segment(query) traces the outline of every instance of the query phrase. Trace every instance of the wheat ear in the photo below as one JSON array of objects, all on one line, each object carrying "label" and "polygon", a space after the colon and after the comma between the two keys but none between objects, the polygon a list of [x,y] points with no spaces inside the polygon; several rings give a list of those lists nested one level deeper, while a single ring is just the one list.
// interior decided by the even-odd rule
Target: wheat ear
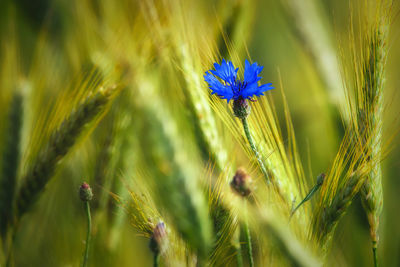
[{"label": "wheat ear", "polygon": [[40,151],[36,159],[23,177],[23,182],[18,192],[16,200],[16,219],[19,219],[23,214],[27,212],[32,205],[38,198],[53,175],[57,165],[65,156],[70,150],[83,130],[85,125],[90,122],[103,111],[106,105],[112,97],[115,90],[114,86],[109,88],[100,90],[96,93],[87,97],[61,124],[51,135],[48,142]]},{"label": "wheat ear", "polygon": [[[388,25],[387,14],[383,14],[382,17],[378,17],[378,25],[374,25],[372,32],[367,41],[367,53],[363,66],[364,84],[361,94],[363,98],[364,105],[358,109],[358,117],[359,129],[362,129],[362,139],[369,143],[369,151],[368,156],[371,160],[376,161],[381,158],[382,121],[383,101],[384,73],[387,55],[387,39]],[[382,178],[381,164],[378,161],[367,175],[364,183],[361,189],[361,198],[368,220],[370,227],[370,234],[373,248],[375,267],[377,263],[376,251],[379,239],[378,234],[379,220],[383,205]]]},{"label": "wheat ear", "polygon": [[5,147],[3,153],[2,171],[0,175],[0,232],[2,237],[4,238],[7,232],[8,225],[12,216],[13,204],[17,179],[17,175],[19,163],[20,151],[20,138],[22,122],[22,113],[23,115],[22,106],[22,95],[15,93],[10,107],[7,134],[5,140]]},{"label": "wheat ear", "polygon": [[341,217],[344,215],[353,198],[358,191],[357,186],[359,185],[360,177],[359,173],[353,173],[345,185],[338,190],[332,200],[330,204],[323,209],[321,218],[318,225],[319,229],[319,237],[321,246],[324,251],[327,251],[327,249],[331,239],[332,239],[334,230]]}]

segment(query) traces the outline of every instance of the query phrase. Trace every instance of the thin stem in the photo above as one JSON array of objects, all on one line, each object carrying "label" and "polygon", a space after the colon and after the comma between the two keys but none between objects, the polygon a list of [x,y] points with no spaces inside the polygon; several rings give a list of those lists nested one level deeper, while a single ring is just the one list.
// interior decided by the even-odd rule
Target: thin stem
[{"label": "thin stem", "polygon": [[10,267],[13,266],[13,253],[11,250],[8,254],[6,261],[6,267]]},{"label": "thin stem", "polygon": [[87,216],[87,225],[88,223],[87,231],[86,246],[83,261],[82,267],[86,267],[87,265],[89,253],[90,240],[91,234],[91,218],[89,201],[85,201],[85,208]]},{"label": "thin stem", "polygon": [[238,247],[237,245],[236,252],[237,266],[239,267],[243,267],[243,260],[241,248],[240,244],[240,242]]},{"label": "thin stem", "polygon": [[376,242],[373,242],[373,249],[372,247],[373,251],[374,263],[374,267],[378,267],[378,259],[377,250],[377,246]]},{"label": "thin stem", "polygon": [[244,228],[246,237],[246,241],[248,250],[248,254],[249,258],[250,267],[254,267],[254,263],[252,249],[251,236],[249,227],[248,222],[247,206],[247,202],[245,199],[245,213]]},{"label": "thin stem", "polygon": [[11,250],[8,252],[6,261],[6,265],[4,266],[9,267],[13,266],[14,262],[13,261],[13,251],[11,247]]},{"label": "thin stem", "polygon": [[[11,237],[9,241],[6,241],[7,243],[8,248],[6,248],[5,247],[6,254],[5,254],[7,258],[6,259],[6,267],[9,267],[14,265],[14,256],[13,252],[14,248],[14,242],[15,244],[17,230],[19,226],[19,221],[15,221],[13,226],[9,230],[11,233]],[[8,249],[8,252],[7,250]]]},{"label": "thin stem", "polygon": [[158,267],[159,265],[160,258],[159,253],[153,253],[154,255],[154,260],[153,265],[154,267]]},{"label": "thin stem", "polygon": [[259,165],[266,180],[269,185],[271,179],[266,169],[261,156],[258,151],[250,132],[249,126],[247,120],[247,118],[246,117],[241,119],[246,137],[249,143],[251,148],[255,155]]}]

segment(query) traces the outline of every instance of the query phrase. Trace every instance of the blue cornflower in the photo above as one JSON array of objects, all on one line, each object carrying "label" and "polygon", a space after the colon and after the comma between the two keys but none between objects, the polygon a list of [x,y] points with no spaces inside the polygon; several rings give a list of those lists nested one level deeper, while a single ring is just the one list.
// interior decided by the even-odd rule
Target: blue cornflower
[{"label": "blue cornflower", "polygon": [[231,61],[227,62],[224,58],[221,64],[214,63],[215,70],[210,70],[205,73],[204,78],[212,92],[212,94],[217,94],[221,99],[225,99],[229,102],[231,99],[236,100],[243,100],[247,99],[252,100],[252,96],[261,96],[264,92],[274,88],[271,83],[260,85],[259,87],[258,82],[262,77],[258,76],[264,68],[256,63],[250,64],[248,60],[245,61],[244,79],[242,81],[237,78],[238,67],[235,69]]}]

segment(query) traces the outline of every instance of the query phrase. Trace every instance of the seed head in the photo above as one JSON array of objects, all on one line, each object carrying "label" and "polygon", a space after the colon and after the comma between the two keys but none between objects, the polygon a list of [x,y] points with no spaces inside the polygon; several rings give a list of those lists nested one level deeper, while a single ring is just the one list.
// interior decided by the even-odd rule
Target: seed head
[{"label": "seed head", "polygon": [[317,185],[320,186],[322,185],[325,179],[326,175],[327,174],[321,173],[317,178]]},{"label": "seed head", "polygon": [[236,100],[234,100],[233,105],[233,111],[235,116],[241,119],[243,119],[247,117],[250,113],[251,109],[251,107],[246,99],[240,98]]},{"label": "seed head", "polygon": [[93,194],[91,189],[89,185],[85,182],[83,182],[83,183],[80,187],[79,191],[79,195],[82,201],[86,202],[91,200],[93,198]]},{"label": "seed head", "polygon": [[251,178],[243,168],[239,168],[235,174],[230,184],[232,189],[241,196],[246,197],[252,192],[252,180]]},{"label": "seed head", "polygon": [[153,233],[151,237],[149,246],[152,252],[156,254],[158,254],[162,252],[165,248],[166,240],[166,235],[167,235],[164,222],[159,222],[155,227],[153,231]]}]

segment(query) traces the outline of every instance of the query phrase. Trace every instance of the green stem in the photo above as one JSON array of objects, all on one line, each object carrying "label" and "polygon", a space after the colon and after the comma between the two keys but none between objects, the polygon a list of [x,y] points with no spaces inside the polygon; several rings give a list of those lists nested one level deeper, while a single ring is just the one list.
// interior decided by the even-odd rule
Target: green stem
[{"label": "green stem", "polygon": [[239,245],[236,249],[236,253],[237,265],[239,267],[243,267],[243,261],[241,248],[240,243]]},{"label": "green stem", "polygon": [[271,179],[264,164],[261,156],[258,151],[253,139],[251,135],[247,119],[246,117],[241,119],[246,137],[255,156],[267,182],[269,185]]},{"label": "green stem", "polygon": [[374,263],[374,267],[378,267],[378,261],[377,250],[377,246],[376,242],[373,242],[373,249],[372,247],[373,251]]},{"label": "green stem", "polygon": [[87,225],[88,223],[87,231],[86,246],[83,261],[82,267],[86,267],[87,265],[89,253],[90,240],[91,234],[91,218],[89,201],[85,201],[85,208],[87,216]]},{"label": "green stem", "polygon": [[5,266],[8,267],[10,267],[14,265],[13,251],[11,247],[11,250],[7,253],[6,264]]},{"label": "green stem", "polygon": [[241,226],[242,225],[238,224],[238,228],[237,226],[232,237],[233,245],[234,248],[236,253],[236,262],[238,267],[243,267],[243,259],[241,243]]},{"label": "green stem", "polygon": [[250,267],[254,267],[254,263],[252,249],[251,236],[248,221],[247,206],[247,202],[245,199],[245,214],[244,227],[246,238],[248,252]]},{"label": "green stem", "polygon": [[153,265],[154,267],[158,267],[159,265],[160,258],[159,253],[154,253],[154,261]]},{"label": "green stem", "polygon": [[[14,224],[9,230],[11,233],[11,237],[9,241],[5,241],[7,242],[6,254],[5,254],[7,258],[6,259],[6,267],[14,266],[14,253],[13,255],[14,247],[14,242],[15,244],[17,230],[19,226],[19,221],[15,221]],[[0,265],[1,267],[1,263]]]}]

